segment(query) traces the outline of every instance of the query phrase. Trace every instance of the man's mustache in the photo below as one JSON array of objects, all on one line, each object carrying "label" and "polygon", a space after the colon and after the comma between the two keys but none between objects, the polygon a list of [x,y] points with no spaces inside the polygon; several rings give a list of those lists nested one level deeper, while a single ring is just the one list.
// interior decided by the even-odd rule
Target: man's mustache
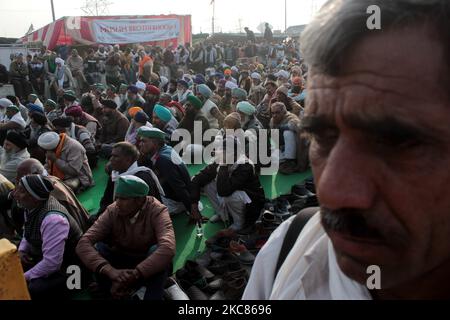
[{"label": "man's mustache", "polygon": [[331,210],[327,208],[321,207],[320,211],[321,213],[321,220],[322,224],[327,231],[333,231],[353,237],[358,238],[379,239],[383,238],[382,234],[373,226],[369,223],[367,214],[363,210],[347,208],[347,209]]}]

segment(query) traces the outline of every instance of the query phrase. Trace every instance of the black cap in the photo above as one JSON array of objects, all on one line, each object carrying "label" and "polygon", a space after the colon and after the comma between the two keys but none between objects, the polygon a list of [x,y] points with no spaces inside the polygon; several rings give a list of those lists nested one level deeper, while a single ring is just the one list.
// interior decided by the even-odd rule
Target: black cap
[{"label": "black cap", "polygon": [[113,109],[117,109],[118,106],[117,105],[113,100],[105,100],[101,99],[100,102],[103,106],[109,108]]},{"label": "black cap", "polygon": [[23,149],[28,147],[28,146],[26,138],[23,134],[13,131],[9,131],[5,139],[17,146],[18,148]]}]

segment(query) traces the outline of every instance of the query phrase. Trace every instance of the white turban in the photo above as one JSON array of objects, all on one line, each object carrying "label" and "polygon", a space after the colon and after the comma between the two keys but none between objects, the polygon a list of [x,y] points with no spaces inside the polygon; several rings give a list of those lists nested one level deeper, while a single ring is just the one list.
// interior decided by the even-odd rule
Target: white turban
[{"label": "white turban", "polygon": [[135,85],[139,90],[144,90],[146,89],[146,85],[145,83],[141,81],[137,81]]},{"label": "white turban", "polygon": [[225,88],[228,89],[232,90],[236,88],[238,88],[238,87],[235,83],[231,81],[227,81],[225,84]]},{"label": "white turban", "polygon": [[256,79],[261,80],[261,75],[259,73],[255,72],[254,71],[251,75],[252,80],[253,79]]},{"label": "white turban", "polygon": [[59,135],[55,132],[46,132],[41,135],[38,139],[38,145],[45,150],[55,150],[58,145],[60,141],[60,139]]},{"label": "white turban", "polygon": [[5,98],[1,98],[0,101],[0,107],[5,108],[10,107],[8,106],[13,105],[12,101],[8,100],[10,99]]},{"label": "white turban", "polygon": [[61,64],[61,66],[64,66],[65,63],[63,59],[58,57],[55,59],[55,63],[57,64]]}]

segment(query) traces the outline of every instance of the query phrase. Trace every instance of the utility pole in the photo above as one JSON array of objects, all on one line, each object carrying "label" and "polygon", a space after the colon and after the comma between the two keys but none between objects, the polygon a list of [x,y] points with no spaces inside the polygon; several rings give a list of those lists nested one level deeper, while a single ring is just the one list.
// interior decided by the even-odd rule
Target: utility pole
[{"label": "utility pole", "polygon": [[287,0],[285,0],[285,33],[287,29]]},{"label": "utility pole", "polygon": [[212,0],[211,3],[213,7],[212,8],[212,34],[214,34],[215,30],[215,0]]},{"label": "utility pole", "polygon": [[55,19],[55,15],[54,6],[53,0],[50,0],[51,4],[52,15],[53,21],[54,23]]}]

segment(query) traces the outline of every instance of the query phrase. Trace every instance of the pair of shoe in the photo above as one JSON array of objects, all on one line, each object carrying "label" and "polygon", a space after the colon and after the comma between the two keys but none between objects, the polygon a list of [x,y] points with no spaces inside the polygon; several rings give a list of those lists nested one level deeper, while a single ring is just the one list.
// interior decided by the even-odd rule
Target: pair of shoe
[{"label": "pair of shoe", "polygon": [[309,190],[311,192],[315,194],[316,194],[315,186],[313,178],[309,178],[304,181],[305,185],[305,188]]},{"label": "pair of shoe", "polygon": [[213,261],[208,267],[209,270],[215,274],[220,275],[222,275],[229,271],[235,271],[240,269],[241,267],[239,260],[236,256],[228,252],[224,252],[222,253],[218,253],[216,259],[213,259]]},{"label": "pair of shoe", "polygon": [[224,281],[223,288],[211,296],[210,300],[240,300],[247,284],[247,279],[244,277],[240,277],[238,278],[234,278],[228,281]]},{"label": "pair of shoe", "polygon": [[309,190],[306,188],[304,183],[300,183],[291,187],[291,193],[299,196],[303,196],[310,197],[315,196],[315,193],[313,193]]},{"label": "pair of shoe", "polygon": [[249,265],[253,265],[255,258],[255,256],[251,253],[249,251],[246,247],[245,245],[233,240],[233,241],[230,242],[229,251],[237,257],[242,264]]},{"label": "pair of shoe", "polygon": [[212,250],[211,248],[207,248],[202,254],[195,259],[195,262],[204,267],[207,267],[211,262],[211,254]]},{"label": "pair of shoe", "polygon": [[[297,212],[304,208],[309,207],[314,207],[319,205],[317,197],[315,193],[311,192],[311,186],[315,191],[314,185],[309,184],[309,190],[306,186],[306,184],[298,184],[296,185],[295,185],[291,188],[291,192],[299,197],[298,203],[296,205],[296,211],[294,212]],[[302,208],[300,208],[300,199],[303,199],[304,203]]]},{"label": "pair of shoe", "polygon": [[201,275],[201,277],[205,278],[207,282],[212,280],[215,276],[212,272],[205,267],[199,264],[195,261],[189,260],[187,260],[184,267],[187,271],[193,273],[193,274],[197,273],[197,274]]},{"label": "pair of shoe", "polygon": [[291,206],[289,202],[286,198],[280,197],[277,200],[277,204],[275,214],[279,217],[284,221],[291,216],[291,214],[290,209],[291,211]]},{"label": "pair of shoe", "polygon": [[186,294],[173,277],[169,277],[166,282],[165,288],[164,291],[164,298],[167,300],[190,300],[188,295]]},{"label": "pair of shoe", "polygon": [[178,279],[179,282],[181,287],[185,292],[190,299],[191,300],[208,300],[208,296],[197,286],[187,281],[182,279]]},{"label": "pair of shoe", "polygon": [[[199,287],[201,289],[207,286],[207,281],[205,277],[201,274],[199,270],[195,269],[191,269],[189,270],[185,267],[182,268],[176,271],[175,276],[176,274],[176,278],[181,284],[182,279],[185,283]],[[183,289],[187,290],[187,287],[183,287]]]},{"label": "pair of shoe", "polygon": [[[235,231],[231,229],[223,229],[218,232],[213,236],[209,238],[205,241],[205,243],[207,246],[211,246],[215,244],[220,238],[227,238],[232,239],[236,237],[237,237],[237,235]],[[226,248],[228,246],[227,244]]]}]

